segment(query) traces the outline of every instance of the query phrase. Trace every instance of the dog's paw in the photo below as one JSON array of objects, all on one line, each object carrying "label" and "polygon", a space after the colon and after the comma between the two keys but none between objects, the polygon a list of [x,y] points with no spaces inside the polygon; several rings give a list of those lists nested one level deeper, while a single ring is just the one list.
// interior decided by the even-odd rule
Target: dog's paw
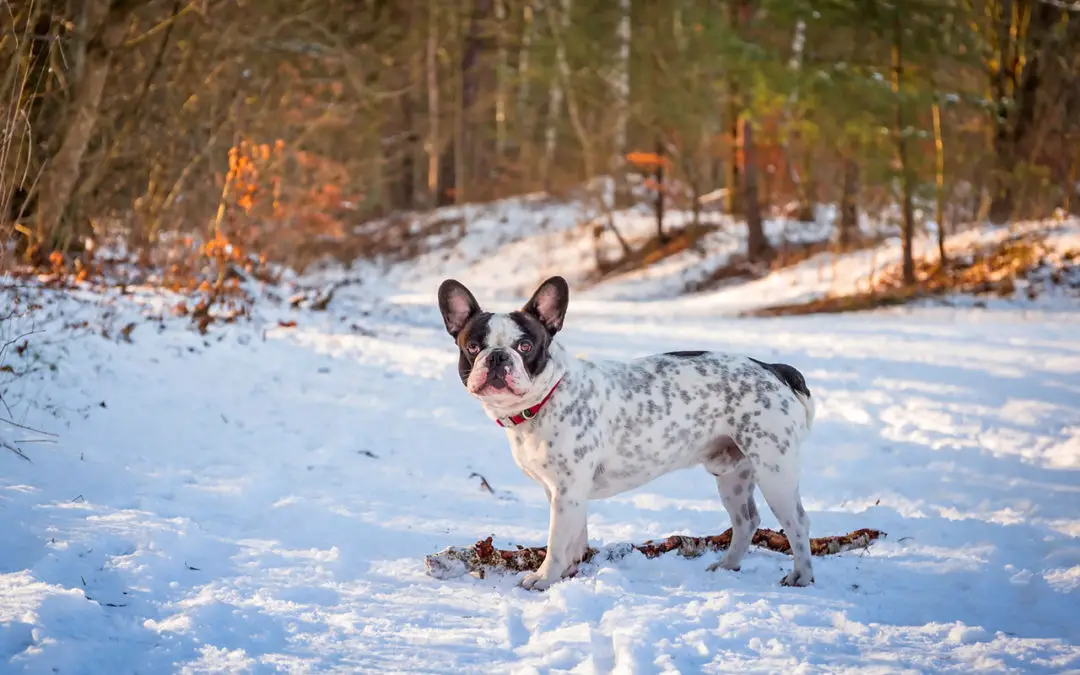
[{"label": "dog's paw", "polygon": [[812,573],[794,570],[780,580],[780,585],[788,587],[805,587],[814,583],[814,578]]},{"label": "dog's paw", "polygon": [[526,574],[519,585],[526,590],[541,591],[547,590],[555,580],[548,577],[549,576],[538,571]]},{"label": "dog's paw", "polygon": [[734,562],[725,556],[719,560],[711,564],[707,567],[707,571],[711,572],[715,572],[720,570],[724,570],[736,572],[740,571],[741,567],[740,563]]}]

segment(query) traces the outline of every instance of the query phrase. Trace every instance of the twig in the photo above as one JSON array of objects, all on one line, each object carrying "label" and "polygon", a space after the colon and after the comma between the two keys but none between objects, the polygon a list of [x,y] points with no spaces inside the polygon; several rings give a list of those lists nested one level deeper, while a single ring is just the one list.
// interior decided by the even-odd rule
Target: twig
[{"label": "twig", "polygon": [[478,473],[474,472],[469,475],[469,479],[476,477],[480,478],[480,485],[481,489],[485,490],[490,493],[494,495],[494,491],[488,482],[485,477]]},{"label": "twig", "polygon": [[[440,579],[449,579],[469,573],[483,578],[487,571],[523,572],[537,570],[546,556],[546,547],[519,547],[515,550],[495,549],[490,536],[472,546],[464,547],[449,547],[438,553],[427,556],[425,562],[427,574]],[[642,544],[617,544],[600,549],[590,548],[583,562],[598,560],[616,561],[638,550],[649,559],[674,551],[684,558],[696,558],[708,552],[728,549],[733,531],[729,529],[720,535],[703,537],[675,535],[659,541],[648,541]],[[844,535],[810,539],[811,554],[817,556],[831,555],[846,551],[866,548],[874,541],[887,535],[883,531],[871,529],[859,529]],[[789,555],[791,549],[785,534],[767,529],[758,529],[753,536],[753,545]]]},{"label": "twig", "polygon": [[43,329],[31,329],[31,330],[7,341],[0,345],[0,362],[3,361],[4,354],[9,347],[26,338],[32,335],[43,332]]},{"label": "twig", "polygon": [[1,390],[0,392],[0,405],[2,405],[6,412],[9,417],[15,416],[11,408],[5,399]]},{"label": "twig", "polygon": [[5,418],[0,418],[0,422],[17,428],[53,438],[58,438],[58,435],[40,430],[27,426],[21,424]]},{"label": "twig", "polygon": [[4,448],[12,452],[24,460],[28,462],[33,463],[31,459],[26,455],[18,448],[6,442],[0,442],[0,447]]}]

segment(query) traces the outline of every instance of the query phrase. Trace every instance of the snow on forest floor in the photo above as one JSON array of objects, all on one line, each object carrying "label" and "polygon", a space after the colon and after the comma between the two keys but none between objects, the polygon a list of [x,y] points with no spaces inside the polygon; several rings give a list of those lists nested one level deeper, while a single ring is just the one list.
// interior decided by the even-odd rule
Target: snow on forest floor
[{"label": "snow on forest floor", "polygon": [[[792,364],[804,371],[819,401],[816,425],[805,447],[802,492],[815,535],[840,534],[861,527],[882,528],[889,537],[865,550],[816,560],[814,587],[780,588],[786,556],[752,549],[739,573],[705,571],[710,559],[628,557],[536,594],[519,589],[513,577],[433,579],[424,572],[424,555],[494,534],[496,546],[543,544],[548,524],[544,493],[513,465],[503,432],[468,398],[456,375],[456,353],[429,298],[399,296],[402,303],[363,317],[368,285],[342,287],[328,313],[280,312],[299,326],[220,324],[203,338],[180,323],[139,322],[130,345],[114,339],[41,336],[57,367],[21,381],[21,421],[59,434],[56,444],[21,444],[32,463],[0,450],[0,673],[396,672],[626,672],[1080,672],[1080,310],[1045,312],[1013,308],[896,310],[871,314],[751,320],[716,316],[686,300],[645,303],[572,302],[563,342],[589,358],[625,358],[674,349],[725,349]],[[590,505],[590,537],[598,545],[681,534],[717,534],[728,526],[711,477],[699,469],[666,476],[633,492]],[[101,310],[63,300],[53,324]],[[483,492],[473,472],[482,474],[496,492]],[[764,508],[762,527],[780,527]]]}]

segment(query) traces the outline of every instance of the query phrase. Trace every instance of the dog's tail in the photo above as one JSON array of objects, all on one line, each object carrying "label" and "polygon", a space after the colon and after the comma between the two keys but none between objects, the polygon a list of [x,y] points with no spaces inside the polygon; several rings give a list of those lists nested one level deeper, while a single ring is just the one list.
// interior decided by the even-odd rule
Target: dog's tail
[{"label": "dog's tail", "polygon": [[795,390],[795,396],[804,407],[806,415],[806,422],[807,430],[810,430],[814,421],[816,412],[816,405],[812,396],[808,391],[805,395],[801,392]]}]

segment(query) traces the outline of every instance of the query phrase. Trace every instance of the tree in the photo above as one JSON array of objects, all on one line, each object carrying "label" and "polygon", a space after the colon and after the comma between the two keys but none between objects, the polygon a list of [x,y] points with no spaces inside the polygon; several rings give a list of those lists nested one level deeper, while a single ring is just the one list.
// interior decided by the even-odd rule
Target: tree
[{"label": "tree", "polygon": [[70,244],[77,235],[70,225],[65,232],[61,231],[63,216],[79,181],[82,160],[95,133],[103,92],[113,64],[114,55],[127,31],[129,17],[139,4],[136,0],[112,0],[92,3],[81,15],[76,27],[72,60],[77,65],[72,71],[70,106],[65,114],[66,128],[59,146],[45,164],[37,200],[38,206],[35,244],[50,249],[62,243]]},{"label": "tree", "polygon": [[[166,230],[211,234],[220,227],[298,245],[403,210],[572,186],[608,173],[615,176],[620,205],[626,204],[625,159],[632,151],[663,154],[666,210],[688,193],[696,215],[701,194],[727,186],[728,209],[756,228],[774,208],[796,200],[806,218],[816,198],[841,204],[837,237],[843,246],[856,241],[858,212],[875,201],[901,205],[907,266],[913,268],[916,205],[921,198],[945,203],[951,229],[982,209],[999,222],[1015,214],[1036,218],[1077,200],[1065,186],[1080,172],[1080,16],[1054,0],[723,0],[575,4],[568,0],[455,0],[449,3],[414,0],[267,0],[256,5],[196,0],[109,0],[84,6],[64,0],[17,2],[0,15],[5,150],[0,157],[0,203],[19,206],[19,247],[34,246],[36,261],[78,245],[104,217],[124,225],[136,247],[148,246]],[[226,189],[231,160],[243,146],[275,149],[257,159],[264,184],[255,197]],[[672,219],[666,218],[656,236],[672,234]]]},{"label": "tree", "polygon": [[1077,67],[1080,63],[1080,13],[1069,10],[1066,4],[1044,0],[986,0],[969,3],[970,17],[986,17],[977,23],[982,39],[984,62],[988,74],[992,111],[992,144],[994,159],[989,215],[991,222],[1004,223],[1016,214],[1018,195],[1031,171],[1030,165],[1038,159],[1046,137],[1065,133],[1080,113],[1080,103],[1075,92],[1080,83]]}]

